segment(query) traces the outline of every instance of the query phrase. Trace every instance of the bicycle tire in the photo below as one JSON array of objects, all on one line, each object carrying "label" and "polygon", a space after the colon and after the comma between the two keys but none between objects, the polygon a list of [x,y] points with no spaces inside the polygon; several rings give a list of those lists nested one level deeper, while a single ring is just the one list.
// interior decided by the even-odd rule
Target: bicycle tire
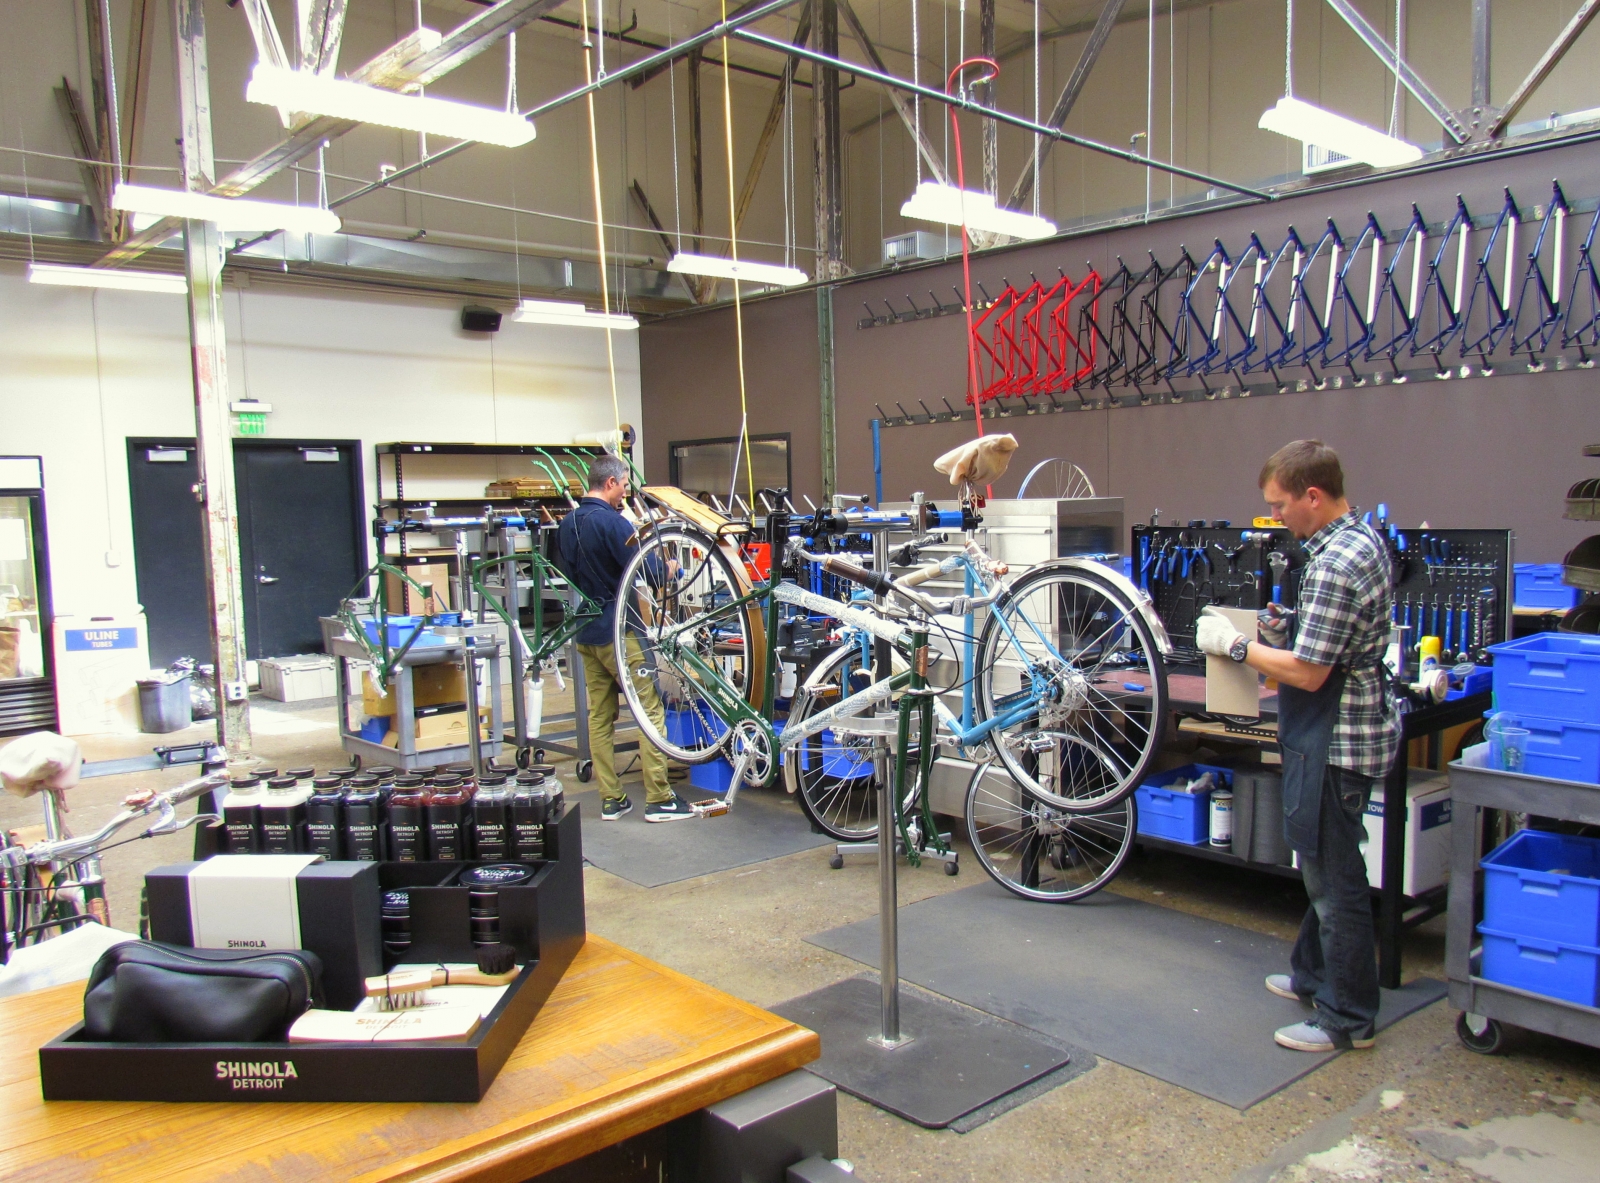
[{"label": "bicycle tire", "polygon": [[[665,655],[656,642],[666,623],[683,623],[713,606],[718,595],[738,596],[743,585],[727,555],[712,536],[692,526],[670,522],[641,535],[638,549],[623,569],[614,619],[613,645],[623,696],[644,738],[672,759],[687,764],[705,763],[723,754],[733,735],[711,701],[697,688],[699,679],[676,663],[664,671]],[[702,656],[720,660],[747,699],[751,691],[751,656],[760,636],[751,629],[751,615],[758,602],[686,634]],[[646,707],[639,687],[649,679],[663,708],[679,711],[677,726],[658,727]],[[668,585],[652,574],[652,563],[667,558],[685,557],[684,576]],[[630,633],[637,637],[644,652],[648,676],[632,675],[626,641]]]},{"label": "bicycle tire", "polygon": [[[785,788],[796,796],[803,812],[818,829],[837,842],[861,842],[874,840],[878,832],[878,782],[871,765],[871,749],[825,731],[783,751]],[[848,642],[823,660],[805,683],[810,692],[796,696],[789,723],[801,722],[816,710],[824,709],[839,701],[841,695],[815,693],[817,687],[847,685],[852,668],[860,669],[860,646]]]},{"label": "bicycle tire", "polygon": [[1096,813],[1070,813],[1048,807],[993,765],[979,765],[969,784],[963,811],[968,837],[978,861],[997,884],[1021,898],[1043,902],[1076,903],[1099,891],[1119,873],[1134,844],[1137,831],[1137,805],[1131,795]]},{"label": "bicycle tire", "polygon": [[[1153,632],[1137,607],[1112,581],[1076,564],[1053,562],[1033,568],[1013,584],[1006,597],[989,612],[980,636],[975,669],[977,718],[991,720],[1008,710],[1007,695],[1019,692],[1025,678],[1047,677],[1054,705],[990,732],[991,744],[1000,762],[1018,784],[1048,806],[1070,813],[1096,813],[1119,802],[1136,788],[1158,749],[1167,700],[1165,669]],[[1141,664],[1148,668],[1148,690],[1135,693],[1121,689],[1130,669]],[[1017,679],[1017,692],[996,682]],[[1028,662],[1015,657],[1020,643]],[[1001,622],[1020,640],[1013,644]]]}]

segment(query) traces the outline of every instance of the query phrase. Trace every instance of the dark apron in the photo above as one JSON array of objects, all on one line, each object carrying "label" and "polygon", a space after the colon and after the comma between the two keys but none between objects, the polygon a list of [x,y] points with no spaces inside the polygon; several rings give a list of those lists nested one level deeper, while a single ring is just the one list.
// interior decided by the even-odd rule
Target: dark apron
[{"label": "dark apron", "polygon": [[1306,855],[1317,853],[1322,793],[1328,753],[1339,712],[1346,675],[1344,668],[1336,666],[1318,691],[1304,691],[1279,682],[1278,695],[1278,731],[1282,765],[1282,794],[1286,840],[1291,848]]}]

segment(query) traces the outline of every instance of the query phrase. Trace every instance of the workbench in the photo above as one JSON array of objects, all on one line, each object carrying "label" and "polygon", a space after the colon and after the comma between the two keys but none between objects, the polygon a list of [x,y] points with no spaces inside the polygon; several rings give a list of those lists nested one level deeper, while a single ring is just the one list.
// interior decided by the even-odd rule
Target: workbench
[{"label": "workbench", "polygon": [[[1416,709],[1402,715],[1402,739],[1394,766],[1385,778],[1382,850],[1382,872],[1377,923],[1379,979],[1382,987],[1394,989],[1401,985],[1403,932],[1443,914],[1447,908],[1448,884],[1413,896],[1403,894],[1407,810],[1388,808],[1390,802],[1408,802],[1409,745],[1413,739],[1434,738],[1450,728],[1479,720],[1492,707],[1492,694],[1485,692]],[[1177,727],[1181,733],[1214,741],[1233,742],[1276,752],[1276,720],[1263,717],[1258,730],[1272,734],[1248,734],[1229,730],[1221,721],[1182,719]],[[1141,834],[1136,841],[1149,847],[1299,878],[1298,869],[1255,863],[1225,850],[1187,845]]]},{"label": "workbench", "polygon": [[81,1018],[83,984],[70,984],[0,1001],[0,1178],[195,1181],[244,1180],[488,1180],[517,1183],[771,1081],[817,1058],[821,1044],[814,1033],[591,934],[483,1100],[476,1104],[374,1104],[45,1102],[41,1100],[37,1048]]}]

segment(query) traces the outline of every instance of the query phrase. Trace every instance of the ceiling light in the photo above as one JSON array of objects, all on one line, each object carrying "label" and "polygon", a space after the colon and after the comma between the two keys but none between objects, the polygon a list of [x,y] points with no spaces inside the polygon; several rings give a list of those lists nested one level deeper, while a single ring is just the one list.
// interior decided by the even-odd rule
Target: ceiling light
[{"label": "ceiling light", "polygon": [[1260,116],[1259,127],[1305,143],[1310,143],[1357,161],[1380,167],[1408,164],[1419,160],[1425,154],[1417,146],[1293,97],[1284,97]]},{"label": "ceiling light", "polygon": [[582,303],[525,299],[520,304],[513,318],[516,322],[591,328],[609,327],[613,329],[632,330],[639,328],[638,320],[632,315],[590,311]]},{"label": "ceiling light", "polygon": [[118,183],[113,192],[112,207],[126,212],[214,222],[221,229],[233,231],[283,231],[330,234],[338,232],[341,224],[339,217],[331,211],[318,207],[221,197],[188,191]]},{"label": "ceiling light", "polygon": [[28,273],[30,282],[51,285],[159,292],[179,295],[187,293],[187,283],[184,275],[144,271],[37,264],[30,264]]},{"label": "ceiling light", "polygon": [[966,227],[971,230],[1002,234],[1019,239],[1037,239],[1052,236],[1058,231],[1056,225],[1045,218],[997,207],[991,195],[932,182],[921,182],[913,195],[901,208],[901,215],[906,218]]},{"label": "ceiling light", "polygon": [[535,126],[521,115],[444,99],[413,96],[320,75],[260,63],[255,66],[245,95],[249,101],[293,111],[417,131],[458,139],[510,147],[518,147],[535,139]]},{"label": "ceiling light", "polygon": [[801,270],[791,267],[753,261],[682,253],[672,256],[667,266],[668,272],[788,287],[808,282],[809,277]]}]

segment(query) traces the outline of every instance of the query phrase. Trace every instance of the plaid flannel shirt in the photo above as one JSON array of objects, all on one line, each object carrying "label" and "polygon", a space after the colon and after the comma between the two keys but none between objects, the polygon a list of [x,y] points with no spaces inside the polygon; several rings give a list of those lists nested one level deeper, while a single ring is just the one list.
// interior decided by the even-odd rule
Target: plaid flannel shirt
[{"label": "plaid flannel shirt", "polygon": [[1391,576],[1387,546],[1375,529],[1362,523],[1354,509],[1324,527],[1303,544],[1310,560],[1302,575],[1297,605],[1298,625],[1292,650],[1295,657],[1316,665],[1340,665],[1347,674],[1328,757],[1330,765],[1379,779],[1389,772],[1400,743],[1400,723],[1386,690],[1387,675],[1380,663],[1387,644],[1392,616]]}]

